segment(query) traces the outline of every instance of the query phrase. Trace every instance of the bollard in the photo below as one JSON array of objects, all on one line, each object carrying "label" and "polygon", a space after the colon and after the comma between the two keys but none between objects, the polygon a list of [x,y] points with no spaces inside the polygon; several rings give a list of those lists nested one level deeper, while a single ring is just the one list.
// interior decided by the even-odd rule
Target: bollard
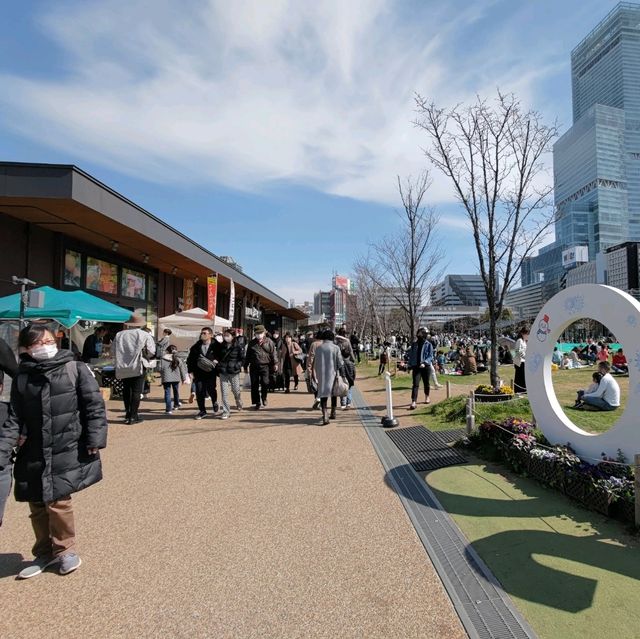
[{"label": "bollard", "polygon": [[634,470],[635,482],[635,522],[636,526],[640,526],[640,454],[636,454],[634,458],[634,464],[635,466]]},{"label": "bollard", "polygon": [[381,419],[382,426],[386,428],[398,426],[398,421],[394,418],[393,411],[393,404],[391,384],[391,374],[387,371],[384,375],[385,380],[387,403],[387,415]]},{"label": "bollard", "polygon": [[473,399],[469,398],[466,405],[466,431],[467,435],[471,435],[474,429],[475,425],[475,417],[473,413]]},{"label": "bollard", "polygon": [[446,382],[446,398],[449,399],[451,395],[450,381],[448,379]]}]

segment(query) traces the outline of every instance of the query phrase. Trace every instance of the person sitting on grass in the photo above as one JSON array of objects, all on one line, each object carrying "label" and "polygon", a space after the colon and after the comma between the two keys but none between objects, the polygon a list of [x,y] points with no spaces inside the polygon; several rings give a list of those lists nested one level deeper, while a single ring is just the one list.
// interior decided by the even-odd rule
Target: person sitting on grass
[{"label": "person sitting on grass", "polygon": [[560,367],[562,366],[563,357],[563,353],[559,350],[557,346],[555,346],[552,355],[552,362]]},{"label": "person sitting on grass", "polygon": [[616,374],[624,374],[628,375],[629,372],[628,367],[628,363],[621,347],[613,356],[612,361],[612,372]]},{"label": "person sitting on grass", "polygon": [[581,408],[583,405],[583,397],[585,393],[592,393],[597,390],[602,377],[602,375],[598,372],[594,372],[592,376],[592,383],[586,389],[582,389],[577,391],[577,397],[573,408]]},{"label": "person sitting on grass", "polygon": [[596,391],[589,393],[585,392],[582,398],[583,402],[583,408],[591,410],[606,411],[610,411],[615,410],[620,407],[620,389],[618,384],[609,372],[611,368],[609,362],[600,362],[598,365],[598,371],[602,376]]}]

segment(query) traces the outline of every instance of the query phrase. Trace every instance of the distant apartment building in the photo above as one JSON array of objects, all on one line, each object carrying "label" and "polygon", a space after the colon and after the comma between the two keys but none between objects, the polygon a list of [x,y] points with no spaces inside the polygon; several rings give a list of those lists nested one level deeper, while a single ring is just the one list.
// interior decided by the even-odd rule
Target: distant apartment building
[{"label": "distant apartment building", "polygon": [[511,310],[515,319],[530,319],[536,316],[544,304],[544,282],[539,282],[508,291],[505,297],[505,307]]},{"label": "distant apartment building", "polygon": [[430,291],[430,301],[432,306],[487,306],[487,300],[484,283],[481,275],[447,275],[442,282],[432,287]]},{"label": "distant apartment building", "polygon": [[315,315],[324,315],[328,318],[331,314],[331,291],[320,291],[314,294],[313,313]]},{"label": "distant apartment building", "polygon": [[480,306],[433,306],[422,307],[419,312],[418,321],[420,326],[424,326],[431,329],[438,328],[447,323],[453,322],[467,318],[474,318],[479,319],[486,310],[486,307]]}]

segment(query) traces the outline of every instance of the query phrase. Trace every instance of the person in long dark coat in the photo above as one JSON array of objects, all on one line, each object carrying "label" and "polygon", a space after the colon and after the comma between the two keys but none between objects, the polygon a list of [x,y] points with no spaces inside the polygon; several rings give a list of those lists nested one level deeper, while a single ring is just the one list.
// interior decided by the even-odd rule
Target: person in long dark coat
[{"label": "person in long dark coat", "polygon": [[[333,395],[333,389],[336,376],[344,373],[344,362],[339,347],[334,343],[335,335],[331,330],[325,330],[321,336],[323,341],[315,350],[313,365],[313,375],[318,387],[317,396],[319,398],[322,412],[322,424],[327,425],[330,419],[336,419],[337,396]],[[331,399],[331,409],[329,417],[327,419],[327,406],[329,396]]]},{"label": "person in long dark coat", "polygon": [[20,365],[12,386],[11,398],[12,414],[0,431],[0,468],[8,464],[14,447],[19,446],[14,471],[16,500],[29,502],[32,524],[36,539],[33,549],[35,560],[18,574],[18,578],[29,578],[39,574],[50,565],[56,565],[60,574],[67,574],[78,568],[82,562],[76,551],[74,514],[70,495],[102,480],[102,471],[99,450],[106,446],[107,422],[104,402],[97,383],[87,365],[75,361],[72,351],[57,350],[55,336],[43,325],[31,325],[22,330],[19,337]]}]

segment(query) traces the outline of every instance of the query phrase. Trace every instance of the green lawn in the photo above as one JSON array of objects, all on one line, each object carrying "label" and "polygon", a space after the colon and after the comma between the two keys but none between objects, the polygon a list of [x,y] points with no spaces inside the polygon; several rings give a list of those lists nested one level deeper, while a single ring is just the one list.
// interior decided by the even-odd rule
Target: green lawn
[{"label": "green lawn", "polygon": [[637,540],[628,535],[621,524],[580,508],[565,497],[530,480],[508,473],[505,469],[472,459],[470,464],[431,472],[426,479],[445,509],[450,514],[538,635],[547,639],[631,638],[640,636],[640,550]]},{"label": "green lawn", "polygon": [[[621,409],[611,412],[600,412],[578,411],[572,409],[578,389],[584,389],[590,384],[594,368],[587,367],[575,370],[558,370],[553,373],[554,389],[560,403],[564,408],[566,414],[576,426],[588,432],[599,433],[610,429],[622,413],[628,396],[629,377],[616,377],[621,389]],[[420,405],[418,409],[412,413],[416,420],[434,430],[439,430],[463,427],[465,423],[465,397],[454,397],[429,406]],[[486,404],[476,403],[476,424],[489,418],[498,420],[511,416],[532,420],[532,415],[528,400],[524,398],[516,401]],[[440,383],[450,382],[452,386],[452,394],[462,391],[455,386],[465,385],[471,387],[489,383],[489,373],[485,372],[472,376],[439,376]],[[411,374],[398,372],[393,376],[392,387],[396,393],[408,393],[411,388]],[[359,368],[359,375],[376,377],[377,372],[377,363],[363,364]],[[500,372],[504,382],[508,384],[513,374],[513,368],[509,366],[502,366]],[[382,378],[379,378],[381,389],[383,384]]]}]

